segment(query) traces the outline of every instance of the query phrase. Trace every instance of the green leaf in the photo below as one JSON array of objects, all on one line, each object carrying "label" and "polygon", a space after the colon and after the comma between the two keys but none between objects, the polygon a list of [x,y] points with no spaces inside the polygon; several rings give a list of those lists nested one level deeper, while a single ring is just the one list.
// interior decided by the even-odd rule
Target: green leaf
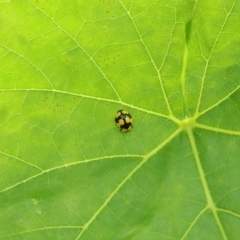
[{"label": "green leaf", "polygon": [[[0,93],[0,239],[76,239],[91,240],[98,239],[151,240],[160,239],[203,240],[208,239],[238,240],[240,235],[240,208],[238,203],[240,194],[240,77],[240,31],[240,3],[236,1],[205,0],[109,1],[42,1],[0,0]],[[133,129],[127,133],[121,133],[114,123],[114,116],[120,108],[130,112],[133,118]]]}]

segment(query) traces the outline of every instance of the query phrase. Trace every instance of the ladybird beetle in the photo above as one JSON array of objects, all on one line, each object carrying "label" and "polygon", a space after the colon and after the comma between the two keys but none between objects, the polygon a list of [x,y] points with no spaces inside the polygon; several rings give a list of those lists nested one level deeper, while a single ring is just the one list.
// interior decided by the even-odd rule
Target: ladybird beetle
[{"label": "ladybird beetle", "polygon": [[127,111],[123,110],[119,110],[119,112],[118,110],[115,116],[115,121],[117,125],[120,129],[120,131],[127,132],[131,130],[133,126],[132,123],[132,117]]}]

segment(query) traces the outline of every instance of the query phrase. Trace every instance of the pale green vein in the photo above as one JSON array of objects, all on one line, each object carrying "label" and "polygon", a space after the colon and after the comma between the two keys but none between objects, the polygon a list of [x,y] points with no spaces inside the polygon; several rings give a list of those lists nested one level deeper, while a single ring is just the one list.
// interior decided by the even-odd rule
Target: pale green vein
[{"label": "pale green vein", "polygon": [[34,2],[29,1],[30,3],[45,15],[59,27],[59,29],[60,29],[75,42],[80,49],[85,53],[91,62],[95,65],[98,70],[106,80],[111,87],[115,93],[119,100],[120,102],[121,100],[121,99],[117,91],[110,80],[107,77],[100,67],[98,65],[96,62],[88,53],[78,42],[75,37],[71,36],[67,31],[56,22],[54,18],[49,15],[40,8],[33,3]]},{"label": "pale green vein", "polygon": [[[188,56],[188,49],[187,42],[185,42],[183,57],[183,63],[181,72],[181,76],[180,83],[181,81],[182,94],[184,102],[184,106],[186,103],[186,85],[185,87],[186,81],[186,71]],[[184,110],[185,112],[185,109]]]},{"label": "pale green vein", "polygon": [[181,81],[182,92],[184,103],[184,111],[186,111],[186,72],[188,56],[188,47],[187,30],[186,28],[187,24],[191,23],[192,20],[196,11],[197,6],[198,2],[198,0],[195,0],[195,3],[191,13],[185,25],[185,42],[183,56],[183,63],[181,72],[181,76],[180,83]]},{"label": "pale green vein", "polygon": [[[61,159],[64,164],[63,164],[65,167],[66,163],[64,156],[61,154],[61,150],[60,152],[59,149],[57,145],[54,140],[53,138],[53,144],[55,148],[55,150],[56,148]],[[60,124],[60,126],[61,126],[61,125]],[[53,134],[54,134],[54,133],[53,132]]]},{"label": "pale green vein", "polygon": [[231,215],[235,217],[240,218],[240,214],[236,213],[226,209],[218,208],[217,207],[217,211],[227,213],[229,215]]},{"label": "pale green vein", "polygon": [[206,63],[202,79],[202,83],[201,84],[199,96],[197,105],[195,115],[198,115],[201,101],[202,97],[203,90],[206,77],[208,68],[209,67],[209,63],[215,48],[218,41],[222,33],[228,19],[231,14],[232,11],[235,4],[235,2],[234,2],[231,9],[229,13],[227,13],[221,28],[216,38],[209,55],[207,59],[206,58]]},{"label": "pale green vein", "polygon": [[239,192],[240,190],[240,186],[234,188],[232,189],[228,189],[230,190],[226,192],[216,201],[216,205],[220,202],[221,202],[222,199],[226,199],[229,195],[234,194],[234,192]]},{"label": "pale green vein", "polygon": [[189,139],[192,149],[196,164],[199,174],[201,182],[203,186],[204,191],[207,201],[207,207],[211,210],[213,214],[218,227],[224,240],[227,240],[227,237],[221,222],[218,215],[216,206],[211,195],[211,192],[209,188],[201,162],[197,148],[193,133],[192,129],[190,126],[186,128],[187,130],[188,135]]},{"label": "pale green vein", "polygon": [[15,54],[19,57],[23,59],[29,64],[33,67],[39,72],[40,72],[47,81],[51,87],[53,90],[54,88],[54,87],[51,82],[41,69],[40,69],[35,65],[27,59],[24,57],[25,56],[13,50],[8,48],[8,47],[1,44],[0,45],[1,46],[6,49],[10,52],[14,53]]},{"label": "pale green vein", "polygon": [[134,27],[139,37],[139,38],[147,53],[151,62],[152,62],[153,66],[157,73],[160,84],[165,101],[166,102],[167,106],[170,116],[173,116],[172,111],[169,104],[167,96],[164,89],[162,79],[159,71],[150,53],[146,44],[141,35],[133,18],[130,13],[130,12],[126,7],[121,0],[119,0],[119,1],[125,10],[127,14],[128,15],[130,20],[131,20]]},{"label": "pale green vein", "polygon": [[30,233],[43,231],[48,230],[63,229],[79,229],[83,227],[75,226],[54,226],[52,227],[44,227],[40,228],[27,231],[26,231],[15,233],[3,235],[0,236],[0,240],[2,238],[10,237],[18,235],[22,235]]},{"label": "pale green vein", "polygon": [[16,116],[21,115],[21,113],[18,113],[8,116],[7,120],[6,118],[4,122],[3,121],[1,125],[0,123],[0,126],[4,126],[10,119]]},{"label": "pale green vein", "polygon": [[42,169],[36,165],[28,162],[17,157],[6,153],[1,151],[0,150],[0,154],[1,154],[16,160],[30,166],[35,168],[41,171],[41,172],[44,170]]},{"label": "pale green vein", "polygon": [[120,100],[115,100],[104,98],[87,95],[65,91],[54,89],[39,89],[31,88],[29,89],[0,89],[0,92],[15,91],[33,91],[57,93],[65,94],[75,96],[80,97],[97,100],[100,101],[104,101],[118,104],[126,106],[140,111],[148,113],[154,115],[166,118],[167,119],[171,120],[177,124],[181,123],[180,122],[180,120],[179,120],[172,115],[171,116],[159,113],[149,110],[143,108],[137,107],[133,105]]},{"label": "pale green vein", "polygon": [[173,33],[175,30],[177,24],[176,23],[176,15],[177,1],[174,10],[175,8],[175,23],[172,30],[170,34],[171,36],[169,41],[167,47],[166,53],[163,59],[161,66],[159,68],[159,73],[160,73],[164,65],[166,59],[169,53],[170,48],[171,44],[173,41],[172,42],[173,37]]},{"label": "pale green vein", "polygon": [[240,131],[236,131],[225,129],[214,127],[203,124],[197,123],[195,123],[194,126],[195,127],[203,129],[212,131],[218,133],[222,133],[230,135],[233,135],[240,136]]},{"label": "pale green vein", "polygon": [[149,160],[149,158],[156,154],[157,152],[170,142],[171,142],[172,139],[178,135],[181,130],[180,128],[174,132],[159,145],[154,149],[143,157],[142,161],[125,177],[121,182],[113,191],[109,196],[104,202],[93,215],[84,225],[82,230],[76,238],[75,240],[77,240],[81,238],[81,237],[84,233],[94,221],[97,217],[107,205],[119,191],[125,184],[125,183],[131,179],[131,178],[142,166],[144,164]]},{"label": "pale green vein", "polygon": [[221,103],[230,98],[230,96],[237,92],[239,90],[240,86],[240,85],[238,86],[230,92],[223,98],[208,108],[201,112],[197,113],[197,117],[201,116],[202,115],[211,110],[217,106],[219,106]]},{"label": "pale green vein", "polygon": [[0,193],[5,192],[18,186],[24,183],[31,181],[31,180],[36,178],[46,173],[47,173],[60,169],[73,166],[76,165],[83,164],[91,162],[104,160],[116,158],[143,158],[143,156],[142,155],[138,155],[124,154],[126,155],[121,155],[107,156],[95,158],[90,159],[77,162],[70,163],[62,165],[45,170],[44,170],[40,173],[34,175],[13,185],[8,187],[3,190],[0,191]]},{"label": "pale green vein", "polygon": [[207,205],[206,207],[202,209],[199,213],[191,223],[188,228],[185,232],[183,236],[182,235],[181,240],[184,240],[191,231],[194,226],[198,221],[199,219],[208,208]]}]

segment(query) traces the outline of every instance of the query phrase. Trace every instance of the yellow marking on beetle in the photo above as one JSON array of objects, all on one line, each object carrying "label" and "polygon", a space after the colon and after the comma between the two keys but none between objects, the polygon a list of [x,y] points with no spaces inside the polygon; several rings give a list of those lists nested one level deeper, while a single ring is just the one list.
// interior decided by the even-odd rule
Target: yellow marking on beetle
[{"label": "yellow marking on beetle", "polygon": [[124,120],[126,120],[126,123],[132,123],[132,119],[128,117]]}]

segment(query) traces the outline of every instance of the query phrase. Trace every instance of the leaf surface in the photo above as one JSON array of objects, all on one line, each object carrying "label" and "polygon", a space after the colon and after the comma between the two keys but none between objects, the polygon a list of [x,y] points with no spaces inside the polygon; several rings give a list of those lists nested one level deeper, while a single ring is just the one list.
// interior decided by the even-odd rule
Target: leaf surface
[{"label": "leaf surface", "polygon": [[[122,239],[147,240],[164,239],[212,239],[237,240],[240,235],[239,179],[240,173],[240,77],[240,47],[239,43],[240,5],[237,1],[189,1],[185,0],[147,1],[40,1],[1,0],[0,5],[0,93],[0,239],[54,239],[113,240]],[[115,126],[114,115],[120,108],[130,112],[133,118],[133,130],[124,134]]]}]

